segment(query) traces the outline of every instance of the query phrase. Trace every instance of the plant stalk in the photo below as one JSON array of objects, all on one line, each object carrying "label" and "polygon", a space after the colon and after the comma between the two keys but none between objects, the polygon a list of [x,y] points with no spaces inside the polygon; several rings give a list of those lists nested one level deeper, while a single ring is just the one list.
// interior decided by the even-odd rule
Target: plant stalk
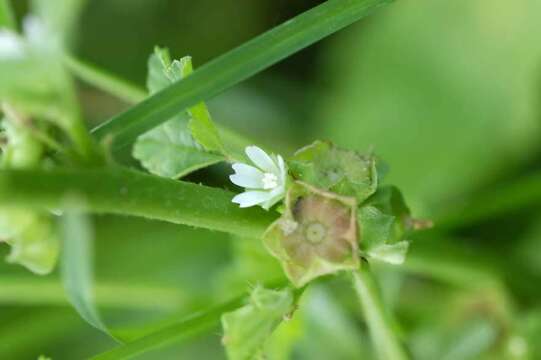
[{"label": "plant stalk", "polygon": [[231,202],[234,194],[228,191],[196,184],[148,175],[140,172],[118,167],[119,168],[59,169],[46,171],[42,170],[0,170],[0,204],[5,207],[29,207],[41,209],[62,209],[66,204],[66,198],[82,199],[76,206],[82,210],[97,213],[107,213],[137,216],[225,232],[253,238],[260,238],[265,230],[278,215],[258,208],[242,209]]},{"label": "plant stalk", "polygon": [[392,321],[390,315],[384,307],[379,290],[367,263],[363,262],[358,272],[352,272],[353,284],[361,305],[371,336],[375,350],[381,360],[406,360],[408,357],[393,329]]}]

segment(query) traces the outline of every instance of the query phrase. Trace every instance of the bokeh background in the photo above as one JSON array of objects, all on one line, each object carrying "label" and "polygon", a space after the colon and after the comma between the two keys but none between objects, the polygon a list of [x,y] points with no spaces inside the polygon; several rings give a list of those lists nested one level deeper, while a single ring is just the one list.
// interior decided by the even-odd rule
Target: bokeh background
[{"label": "bokeh background", "polygon": [[[436,229],[416,239],[423,244],[403,268],[377,268],[386,302],[396,315],[398,330],[415,359],[541,359],[541,206],[520,207],[483,220],[461,224],[439,231],[437,219],[458,204],[474,203],[480,194],[512,184],[539,173],[541,159],[541,2],[537,0],[403,0],[291,57],[208,102],[214,119],[285,155],[315,139],[329,139],[342,146],[378,153],[391,168],[385,181],[400,187],[416,216],[436,220]],[[224,234],[125,217],[101,216],[94,218],[97,243],[98,302],[108,324],[127,337],[137,336],[246,290],[255,283],[279,279],[281,270],[256,241],[233,239]],[[321,2],[309,0],[88,0],[72,38],[73,54],[143,88],[147,59],[155,45],[169,47],[176,58],[192,54],[196,67]],[[83,322],[66,302],[56,274],[39,278],[18,267],[0,264],[0,359],[36,359],[41,353],[56,359],[81,359],[113,347],[115,343]],[[338,276],[322,281],[307,293],[295,320],[279,331],[271,346],[275,359],[371,359],[373,355],[367,332],[348,283]],[[223,359],[219,327],[212,332],[140,357],[144,359]],[[130,106],[109,95],[79,83],[80,97],[90,127]],[[226,188],[226,167],[215,167],[194,174],[188,179]],[[26,1],[14,1],[19,17],[26,12]],[[524,188],[523,199],[539,188]]]}]

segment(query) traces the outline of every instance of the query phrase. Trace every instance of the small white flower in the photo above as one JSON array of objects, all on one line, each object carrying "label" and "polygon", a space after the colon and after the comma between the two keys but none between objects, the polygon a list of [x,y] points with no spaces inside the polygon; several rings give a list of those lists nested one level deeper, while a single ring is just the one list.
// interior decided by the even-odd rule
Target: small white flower
[{"label": "small white flower", "polygon": [[282,199],[285,194],[287,175],[287,169],[283,158],[279,155],[269,155],[257,146],[248,146],[245,150],[247,157],[254,163],[255,167],[253,166],[241,163],[236,163],[232,165],[235,173],[229,177],[233,183],[246,189],[246,191],[234,197],[232,201],[238,204],[243,208],[258,205],[266,209],[268,209]]}]

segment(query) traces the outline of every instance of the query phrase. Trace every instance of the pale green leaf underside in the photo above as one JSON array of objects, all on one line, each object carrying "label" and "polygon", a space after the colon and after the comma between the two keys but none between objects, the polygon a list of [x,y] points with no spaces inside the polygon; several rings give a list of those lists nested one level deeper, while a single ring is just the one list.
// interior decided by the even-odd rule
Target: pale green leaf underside
[{"label": "pale green leaf underside", "polygon": [[150,172],[160,176],[172,178],[178,178],[196,170],[214,164],[223,160],[223,156],[206,152],[194,141],[189,132],[187,126],[187,120],[186,116],[179,116],[139,137],[133,149],[133,154],[136,159],[140,160],[143,166]]},{"label": "pale green leaf underside", "polygon": [[101,319],[94,302],[93,265],[93,232],[88,218],[81,213],[70,211],[66,211],[62,217],[61,223],[62,227],[62,240],[63,244],[62,257],[62,280],[69,300],[83,319],[96,328],[108,334],[107,328]]},{"label": "pale green leaf underside", "polygon": [[[201,128],[198,121],[190,119],[187,111],[183,111],[165,123],[149,131],[138,138],[133,149],[133,156],[150,172],[156,175],[172,178],[178,178],[197,170],[224,160],[224,156],[204,150],[212,150],[222,143],[214,143],[211,136],[204,132],[210,129]],[[189,56],[178,60],[172,61],[167,49],[156,48],[154,52],[150,57],[148,65],[149,69],[147,85],[151,94],[156,92],[182,78],[191,72],[191,62]],[[195,113],[199,115],[202,110],[209,116],[205,119],[210,121],[211,129],[215,129],[218,142],[217,132],[212,123],[205,105],[202,103],[197,105],[198,109]],[[196,140],[192,129],[194,126],[202,131],[198,138],[205,140],[203,145]]]}]

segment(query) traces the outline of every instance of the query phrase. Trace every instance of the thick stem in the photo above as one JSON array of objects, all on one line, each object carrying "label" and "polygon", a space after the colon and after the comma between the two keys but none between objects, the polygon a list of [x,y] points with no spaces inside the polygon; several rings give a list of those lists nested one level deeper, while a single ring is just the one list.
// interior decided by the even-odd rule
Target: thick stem
[{"label": "thick stem", "polygon": [[385,360],[404,360],[408,358],[393,329],[390,315],[384,307],[376,282],[371,273],[367,263],[363,263],[359,271],[352,273],[354,287],[359,299],[372,339],[375,349],[380,359]]},{"label": "thick stem", "polygon": [[241,209],[231,202],[234,194],[225,190],[148,175],[140,172],[119,168],[104,169],[100,168],[90,169],[60,169],[48,171],[38,170],[0,170],[0,205],[5,206],[19,206],[39,208],[61,208],[65,205],[66,197],[76,197],[81,199],[79,207],[90,212],[124,214],[160,220],[231,233],[258,239],[276,217],[275,213],[265,211],[259,208]]}]

